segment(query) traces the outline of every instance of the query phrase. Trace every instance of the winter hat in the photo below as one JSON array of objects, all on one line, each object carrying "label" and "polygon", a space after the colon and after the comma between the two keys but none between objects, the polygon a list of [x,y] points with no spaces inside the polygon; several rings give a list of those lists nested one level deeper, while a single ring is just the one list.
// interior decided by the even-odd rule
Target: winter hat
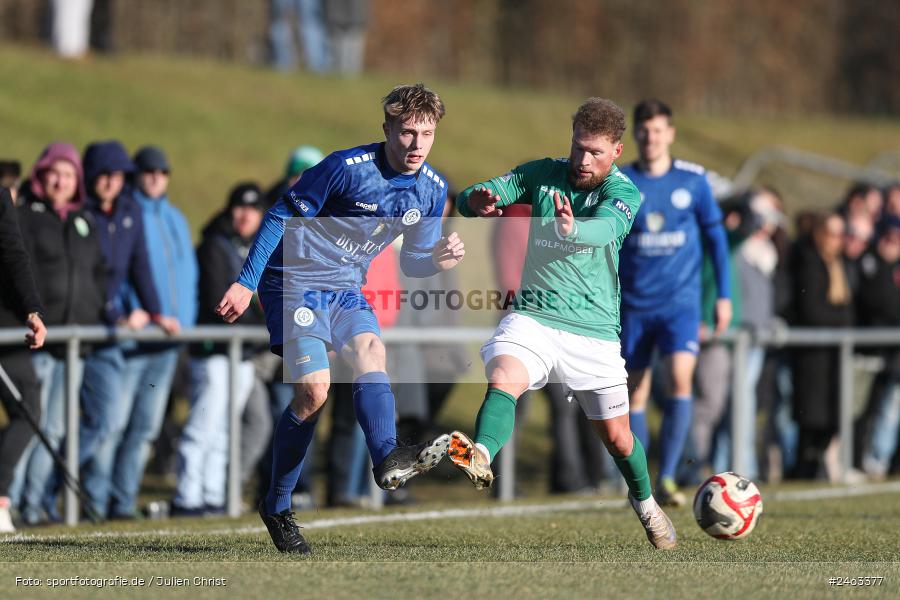
[{"label": "winter hat", "polygon": [[307,169],[319,163],[325,157],[318,148],[308,145],[304,145],[296,148],[292,151],[287,162],[285,170],[285,177],[290,178],[295,177]]},{"label": "winter hat", "polygon": [[263,210],[263,196],[260,188],[255,182],[243,182],[236,185],[230,192],[228,198],[228,210],[241,206],[247,206]]},{"label": "winter hat", "polygon": [[159,147],[149,145],[141,148],[134,156],[134,163],[139,171],[154,171],[159,170],[168,173],[170,168],[166,155]]}]

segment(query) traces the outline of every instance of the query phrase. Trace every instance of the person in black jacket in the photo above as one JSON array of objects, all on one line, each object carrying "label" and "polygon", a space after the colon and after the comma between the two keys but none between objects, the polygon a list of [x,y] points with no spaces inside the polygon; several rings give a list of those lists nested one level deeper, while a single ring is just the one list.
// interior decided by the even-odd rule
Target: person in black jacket
[{"label": "person in black jacket", "polygon": [[[54,142],[46,148],[32,169],[30,178],[23,187],[23,203],[18,209],[19,224],[34,270],[39,294],[44,304],[44,320],[49,326],[74,324],[93,325],[102,323],[106,299],[106,263],[99,242],[93,217],[82,209],[85,197],[80,156],[70,144]],[[33,446],[17,467],[22,470],[21,510],[24,521],[31,524],[58,517],[55,490],[54,466],[51,456],[43,446]],[[51,444],[58,448],[64,435],[65,349],[61,346],[50,346],[47,350],[35,353],[32,358],[41,388],[41,403],[44,415],[42,427]],[[82,364],[71,365],[80,381]]]},{"label": "person in black jacket", "polygon": [[[792,267],[794,286],[794,317],[791,325],[805,327],[851,327],[854,321],[853,302],[848,273],[842,254],[845,234],[845,222],[839,214],[833,213],[816,217],[811,241],[798,241]],[[799,428],[798,458],[793,471],[794,477],[807,479],[816,477],[822,464],[824,451],[837,432],[839,419],[839,364],[838,349],[829,347],[796,347],[793,353],[794,416]]]},{"label": "person in black jacket", "polygon": [[[190,401],[191,409],[178,445],[178,482],[173,502],[173,515],[191,515],[222,511],[225,502],[228,438],[228,361],[226,344],[205,343],[193,347],[190,369],[191,385]],[[240,183],[231,190],[226,209],[215,216],[203,231],[203,239],[196,252],[200,270],[198,324],[220,324],[222,318],[215,313],[215,307],[240,272],[263,218],[263,195],[257,183]],[[250,359],[255,349],[244,345],[245,356],[238,366],[238,400],[242,410],[252,392],[254,380],[254,366]],[[237,322],[243,325],[262,325],[266,321],[258,299],[255,295],[250,307]]]},{"label": "person in black jacket", "polygon": [[[30,263],[18,225],[12,197],[8,189],[0,187],[0,328],[16,328],[26,324],[28,331],[25,341],[31,349],[42,348],[46,334],[46,328],[40,316],[43,310],[32,273]],[[11,501],[9,496],[15,467],[33,435],[32,427],[21,411],[28,411],[35,421],[40,419],[39,387],[28,350],[6,346],[0,348],[0,364],[21,395],[21,407],[6,384],[0,384],[0,398],[9,420],[6,428],[0,431],[0,533],[15,531],[10,515]]]},{"label": "person in black jacket", "polygon": [[[860,259],[861,284],[857,296],[857,313],[861,326],[900,328],[900,217],[888,216],[881,221],[875,243]],[[895,347],[875,350],[885,359],[885,369],[877,375],[870,395],[868,412],[871,418],[871,430],[862,454],[862,467],[866,474],[876,479],[883,479],[887,474],[897,447],[900,428],[900,351]]]}]

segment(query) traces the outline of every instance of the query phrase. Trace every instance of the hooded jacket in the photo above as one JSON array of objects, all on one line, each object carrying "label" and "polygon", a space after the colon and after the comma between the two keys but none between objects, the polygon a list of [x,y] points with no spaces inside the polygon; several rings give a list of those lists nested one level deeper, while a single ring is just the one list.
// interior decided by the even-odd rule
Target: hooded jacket
[{"label": "hooded jacket", "polygon": [[135,289],[145,310],[152,315],[161,314],[160,302],[151,274],[140,208],[132,198],[130,189],[127,185],[113,202],[111,212],[106,212],[101,208],[99,199],[93,192],[94,185],[100,174],[116,171],[133,172],[134,167],[125,150],[118,141],[92,143],[86,150],[84,158],[84,168],[89,190],[86,208],[94,217],[100,244],[107,261],[107,280],[105,318],[108,323],[114,323],[125,315],[125,296],[129,289],[127,282]]},{"label": "hooded jacket", "polygon": [[[67,324],[98,324],[102,322],[106,284],[106,263],[101,249],[92,215],[82,210],[84,191],[80,158],[74,148],[68,144],[54,143],[47,147],[32,169],[29,181],[23,186],[24,198],[18,209],[19,226],[30,258],[39,294],[44,304],[44,321],[48,326]],[[79,178],[78,185],[73,201],[65,208],[54,208],[46,197],[40,178],[45,170],[58,160],[64,160],[74,165]]]}]

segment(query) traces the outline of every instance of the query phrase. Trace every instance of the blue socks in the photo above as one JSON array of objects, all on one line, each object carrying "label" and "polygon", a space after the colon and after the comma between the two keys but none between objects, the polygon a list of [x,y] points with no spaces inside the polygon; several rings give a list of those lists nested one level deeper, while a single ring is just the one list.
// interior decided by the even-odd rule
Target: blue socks
[{"label": "blue socks", "polygon": [[660,460],[659,479],[669,478],[674,479],[677,467],[682,455],[685,443],[690,430],[692,417],[692,400],[690,396],[669,398],[665,402],[663,409],[663,417],[660,435]]},{"label": "blue socks", "polygon": [[291,508],[291,496],[299,479],[302,465],[308,447],[313,438],[317,420],[309,421],[300,420],[288,405],[276,425],[273,442],[273,459],[272,472],[269,490],[265,500],[265,507],[268,514],[275,514]]},{"label": "blue socks", "polygon": [[646,417],[646,411],[641,411],[639,412],[631,411],[629,415],[630,428],[634,435],[641,444],[644,449],[648,449],[650,446],[649,432]]},{"label": "blue socks", "polygon": [[372,460],[373,466],[378,466],[396,446],[395,400],[390,385],[388,375],[384,372],[371,372],[362,375],[353,382],[353,398],[357,419],[365,435],[366,441]]}]

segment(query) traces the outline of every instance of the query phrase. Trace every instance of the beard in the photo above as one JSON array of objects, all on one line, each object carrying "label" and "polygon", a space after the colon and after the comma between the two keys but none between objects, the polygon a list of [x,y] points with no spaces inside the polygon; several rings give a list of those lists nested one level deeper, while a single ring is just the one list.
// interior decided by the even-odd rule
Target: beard
[{"label": "beard", "polygon": [[583,191],[592,190],[601,184],[606,177],[606,174],[596,174],[586,178],[579,177],[576,169],[570,164],[568,171],[568,180],[574,189]]}]

